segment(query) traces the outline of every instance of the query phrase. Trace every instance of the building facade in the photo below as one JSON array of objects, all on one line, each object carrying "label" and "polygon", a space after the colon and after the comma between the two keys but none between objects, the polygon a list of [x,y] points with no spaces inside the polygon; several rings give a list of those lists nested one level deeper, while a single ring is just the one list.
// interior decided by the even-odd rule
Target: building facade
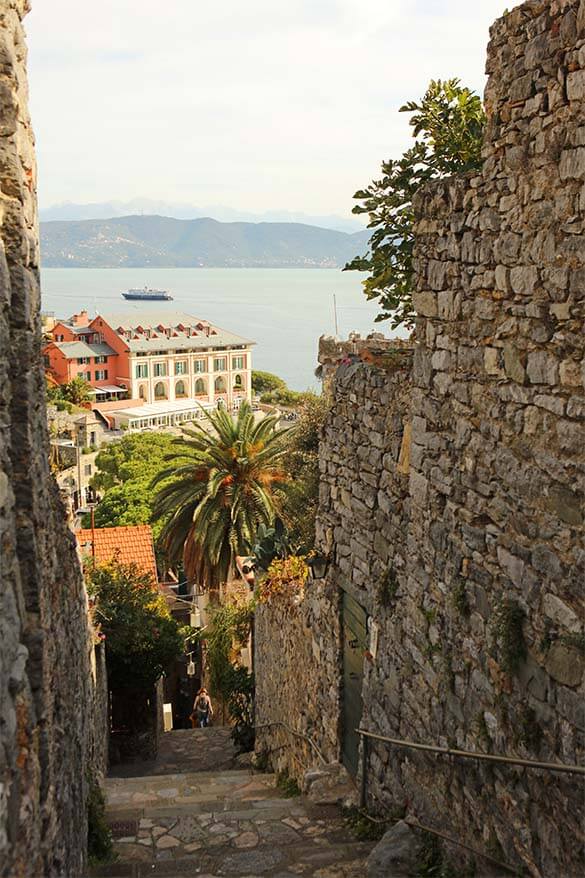
[{"label": "building facade", "polygon": [[253,342],[187,314],[163,309],[137,309],[101,314],[90,320],[85,312],[55,324],[45,351],[46,364],[52,376],[61,384],[79,375],[91,384],[98,398],[115,398],[117,394],[152,405],[185,401],[186,406],[194,401],[207,407],[221,405],[231,409],[238,406],[243,399],[251,400],[252,349]]}]

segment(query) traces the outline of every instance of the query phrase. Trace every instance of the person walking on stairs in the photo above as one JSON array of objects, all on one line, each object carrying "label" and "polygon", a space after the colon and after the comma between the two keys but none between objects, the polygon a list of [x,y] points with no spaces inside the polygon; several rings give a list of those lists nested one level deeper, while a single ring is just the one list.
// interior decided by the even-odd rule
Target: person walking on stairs
[{"label": "person walking on stairs", "polygon": [[196,720],[200,728],[208,727],[210,719],[213,717],[213,710],[210,698],[205,688],[201,688],[198,693],[193,706],[192,718]]}]

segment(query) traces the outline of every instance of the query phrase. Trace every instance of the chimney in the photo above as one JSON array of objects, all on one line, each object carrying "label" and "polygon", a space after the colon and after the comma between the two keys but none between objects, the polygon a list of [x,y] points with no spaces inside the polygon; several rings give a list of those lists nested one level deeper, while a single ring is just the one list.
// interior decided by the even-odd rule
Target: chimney
[{"label": "chimney", "polygon": [[74,314],[71,318],[71,323],[75,326],[84,327],[89,325],[89,321],[88,312],[84,309],[78,314]]}]

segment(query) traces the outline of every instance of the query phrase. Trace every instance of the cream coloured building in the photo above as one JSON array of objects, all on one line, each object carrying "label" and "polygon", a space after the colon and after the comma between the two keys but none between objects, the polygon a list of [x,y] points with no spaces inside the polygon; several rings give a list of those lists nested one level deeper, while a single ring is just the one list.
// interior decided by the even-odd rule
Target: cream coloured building
[{"label": "cream coloured building", "polygon": [[253,342],[198,318],[163,307],[155,309],[147,306],[100,314],[90,322],[92,331],[116,352],[116,376],[109,376],[119,385],[126,387],[132,399],[141,400],[146,404],[184,402],[185,406],[193,401],[208,406],[224,405],[230,409],[238,406],[243,399],[251,400],[252,349]]}]

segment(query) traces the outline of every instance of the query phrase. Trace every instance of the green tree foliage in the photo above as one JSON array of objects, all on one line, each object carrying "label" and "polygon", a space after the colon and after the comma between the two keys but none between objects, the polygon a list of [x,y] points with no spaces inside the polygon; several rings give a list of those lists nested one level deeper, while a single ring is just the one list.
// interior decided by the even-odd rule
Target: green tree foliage
[{"label": "green tree foliage", "polygon": [[125,526],[143,524],[153,524],[155,539],[162,528],[162,522],[152,523],[152,509],[154,494],[150,483],[157,474],[168,466],[168,456],[172,453],[174,437],[169,433],[157,432],[126,435],[121,440],[108,444],[96,457],[97,471],[91,482],[93,488],[105,494],[95,510],[95,526],[100,527]]},{"label": "green tree foliage", "polygon": [[232,738],[240,750],[245,751],[253,749],[254,737],[254,679],[251,673],[237,662],[236,657],[237,652],[248,644],[254,613],[253,602],[240,606],[226,604],[215,608],[210,628],[201,635],[206,639],[207,649],[206,655],[209,672],[211,692],[226,705],[233,723]]},{"label": "green tree foliage", "polygon": [[256,423],[250,405],[244,402],[235,420],[224,409],[205,414],[211,431],[200,424],[185,432],[187,438],[176,439],[173,444],[174,453],[168,457],[174,463],[155,477],[152,484],[159,487],[154,506],[154,517],[165,521],[161,533],[161,542],[171,564],[183,558],[185,572],[188,578],[208,587],[214,587],[228,580],[234,569],[236,555],[246,554],[252,544],[259,525],[272,523],[280,510],[280,495],[274,490],[288,480],[282,465],[286,444],[286,431],[278,430],[278,419],[272,415]]},{"label": "green tree foliage", "polygon": [[260,401],[265,404],[287,407],[296,407],[303,402],[306,397],[313,394],[308,391],[302,392],[291,390],[283,379],[271,373],[259,371],[253,371],[252,376],[252,387],[255,393],[260,395]]},{"label": "green tree foliage", "polygon": [[113,688],[151,689],[161,675],[184,650],[184,632],[170,614],[164,597],[150,575],[143,572],[134,564],[112,562],[85,570],[89,596],[96,602],[96,618],[106,639],[106,657],[109,685]]},{"label": "green tree foliage", "polygon": [[314,395],[309,391],[296,391],[289,389],[286,385],[282,387],[263,393],[260,398],[261,403],[288,408],[295,408],[302,404],[307,398]]},{"label": "green tree foliage", "polygon": [[313,548],[315,540],[315,520],[317,511],[319,490],[319,443],[320,433],[330,406],[328,397],[308,394],[300,406],[298,419],[294,427],[290,432],[290,437],[283,460],[283,465],[290,478],[284,505],[284,518],[288,533],[288,540],[296,553],[306,554]]},{"label": "green tree foliage", "polygon": [[393,329],[401,324],[412,325],[414,315],[412,306],[414,195],[421,186],[433,179],[478,169],[481,165],[481,150],[485,116],[480,97],[460,84],[458,79],[432,81],[420,103],[409,102],[400,108],[400,112],[413,113],[410,122],[416,142],[400,159],[387,161],[382,164],[382,177],[353,195],[360,203],[353,208],[353,213],[369,215],[368,228],[374,229],[367,254],[350,262],[344,269],[368,272],[370,276],[362,283],[368,300],[378,300],[382,308],[377,321],[390,319]]},{"label": "green tree foliage", "polygon": [[260,394],[286,387],[286,384],[284,380],[275,374],[263,371],[253,370],[252,373],[252,388],[255,393]]},{"label": "green tree foliage", "polygon": [[57,406],[58,409],[63,410],[73,411],[73,406],[81,406],[86,403],[92,401],[94,397],[91,391],[91,386],[86,380],[79,376],[64,384],[57,384],[53,378],[45,374],[46,396],[48,402]]},{"label": "green tree foliage", "polygon": [[91,385],[84,379],[78,375],[62,387],[63,398],[75,405],[80,405],[92,401],[93,397],[91,390]]}]

